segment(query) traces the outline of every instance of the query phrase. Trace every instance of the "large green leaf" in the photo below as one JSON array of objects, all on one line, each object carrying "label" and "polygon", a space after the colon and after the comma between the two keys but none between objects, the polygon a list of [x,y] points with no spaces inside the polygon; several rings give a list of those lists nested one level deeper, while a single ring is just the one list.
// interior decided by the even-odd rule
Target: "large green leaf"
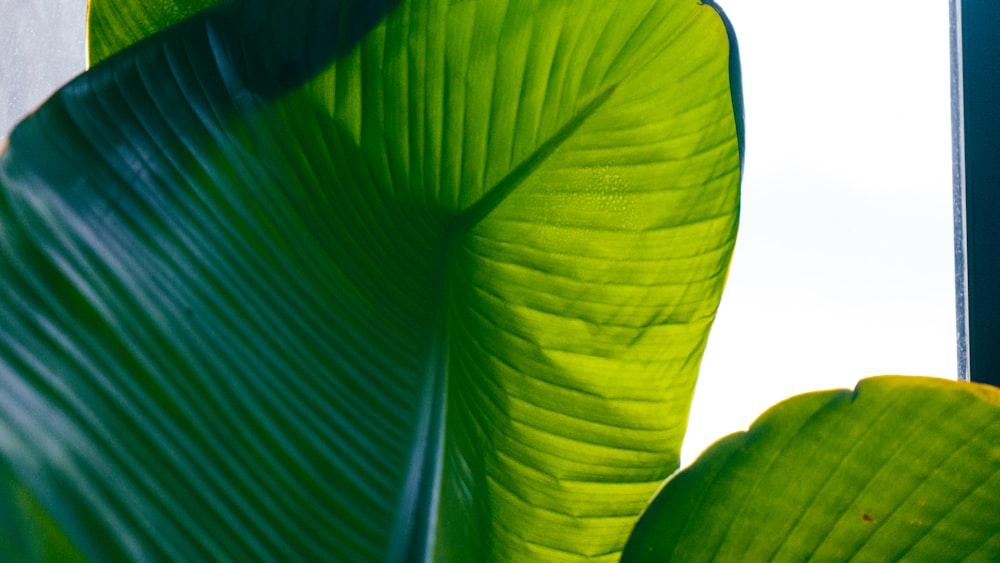
[{"label": "large green leaf", "polygon": [[994,387],[929,378],[881,377],[862,381],[853,393],[845,390],[814,393],[793,398],[770,409],[747,432],[731,435],[713,446],[692,465],[672,478],[641,517],[622,561],[1000,561],[1000,393]]},{"label": "large green leaf", "polygon": [[0,452],[28,496],[92,559],[412,559],[498,560],[615,559],[648,496],[676,465],[694,379],[723,285],[736,230],[740,158],[725,29],[716,12],[693,1],[407,1],[384,18],[361,2],[265,2],[225,3],[115,55],[69,85],[17,129],[0,161],[0,317],[8,328],[0,337]]}]

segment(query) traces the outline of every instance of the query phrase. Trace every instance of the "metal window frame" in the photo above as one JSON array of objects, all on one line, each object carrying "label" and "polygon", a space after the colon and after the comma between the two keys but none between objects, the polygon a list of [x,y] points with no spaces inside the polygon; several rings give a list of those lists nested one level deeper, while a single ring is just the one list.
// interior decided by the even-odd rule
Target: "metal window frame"
[{"label": "metal window frame", "polygon": [[1000,386],[1000,36],[1000,4],[993,0],[950,0],[951,33],[953,160],[958,348],[959,378]]}]

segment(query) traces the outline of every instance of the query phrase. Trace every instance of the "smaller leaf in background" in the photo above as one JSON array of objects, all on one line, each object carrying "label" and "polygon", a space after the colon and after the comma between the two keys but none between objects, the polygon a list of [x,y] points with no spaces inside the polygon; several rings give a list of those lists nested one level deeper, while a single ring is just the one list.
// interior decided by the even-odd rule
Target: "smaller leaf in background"
[{"label": "smaller leaf in background", "polygon": [[690,467],[669,480],[636,525],[622,561],[872,561],[995,561],[1000,560],[1000,411],[1000,392],[991,387],[930,378],[888,376],[863,380],[853,393],[842,389],[797,396],[770,409],[746,432],[731,435],[714,445]]},{"label": "smaller leaf in background", "polygon": [[143,38],[182,20],[218,2],[218,0],[175,0],[168,2],[162,1],[154,3],[144,2],[88,2],[88,57],[91,66]]}]

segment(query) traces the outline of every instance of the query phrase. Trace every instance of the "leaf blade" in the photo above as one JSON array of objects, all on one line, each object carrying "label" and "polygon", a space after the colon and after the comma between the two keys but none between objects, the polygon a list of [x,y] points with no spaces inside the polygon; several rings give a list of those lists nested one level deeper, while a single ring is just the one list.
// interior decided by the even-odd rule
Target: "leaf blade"
[{"label": "leaf blade", "polygon": [[992,510],[1000,477],[1000,460],[994,446],[1000,426],[997,390],[983,386],[917,377],[882,377],[863,380],[854,393],[838,390],[795,397],[770,409],[745,433],[734,434],[720,441],[690,468],[671,479],[641,519],[622,560],[740,560],[744,558],[786,560],[813,557],[826,560],[898,560],[905,557],[917,560],[987,560],[996,556],[998,521]]},{"label": "leaf blade", "polygon": [[[263,53],[261,67],[231,54],[268,45],[254,30],[294,34],[275,3],[255,16],[214,9],[96,66],[17,133],[2,160],[6,227],[3,312],[38,337],[28,346],[0,338],[11,379],[59,373],[32,392],[56,406],[57,418],[86,437],[67,454],[81,475],[63,494],[99,487],[94,504],[109,544],[135,558],[355,558],[614,557],[643,500],[676,459],[694,373],[718,299],[735,232],[739,162],[726,69],[724,29],[710,11],[680,2],[649,2],[623,10],[592,1],[579,17],[568,3],[416,2],[404,3],[352,49],[334,45],[336,64],[300,87],[308,71],[280,72],[303,42],[286,36],[288,49]],[[677,66],[657,38],[678,32],[709,63],[710,102],[688,94],[668,111],[658,107],[703,59],[686,58]],[[625,366],[638,375],[625,395],[656,387],[656,401],[621,396],[606,375]],[[620,141],[652,136],[615,170],[600,170]],[[517,187],[477,211],[478,202],[514,170]],[[676,384],[652,366],[673,339]],[[637,420],[666,407],[673,412],[650,429]],[[617,194],[629,200],[634,216],[605,203]],[[32,351],[47,350],[49,365],[31,365]],[[610,508],[600,490],[610,490],[626,509]],[[632,462],[652,433],[653,452]],[[67,519],[72,538],[89,534]],[[315,71],[315,54],[302,55]]]}]

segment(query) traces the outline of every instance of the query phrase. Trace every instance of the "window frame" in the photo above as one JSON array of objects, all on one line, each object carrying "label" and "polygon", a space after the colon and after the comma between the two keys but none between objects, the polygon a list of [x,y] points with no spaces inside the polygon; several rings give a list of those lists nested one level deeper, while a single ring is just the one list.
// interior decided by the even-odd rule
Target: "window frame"
[{"label": "window frame", "polygon": [[1000,119],[1000,42],[995,38],[1000,26],[1000,5],[990,0],[950,0],[951,32],[953,158],[958,356],[958,378],[1000,386],[1000,292],[995,290],[1000,284],[1000,212],[1000,197],[995,196],[1000,187]]}]

